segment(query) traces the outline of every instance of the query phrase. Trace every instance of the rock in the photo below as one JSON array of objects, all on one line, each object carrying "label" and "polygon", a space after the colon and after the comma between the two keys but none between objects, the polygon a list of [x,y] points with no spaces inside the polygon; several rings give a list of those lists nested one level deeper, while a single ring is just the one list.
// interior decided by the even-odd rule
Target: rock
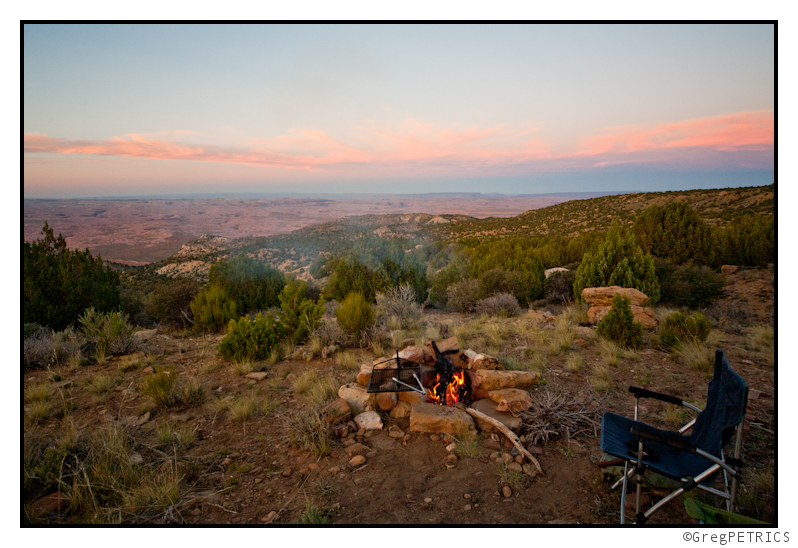
[{"label": "rock", "polygon": [[[517,432],[521,429],[522,421],[521,417],[516,417],[509,413],[503,412],[497,410],[498,404],[489,398],[474,401],[471,405],[472,408],[488,416],[497,420],[513,431]],[[493,425],[477,418],[476,421],[479,430],[486,433],[498,431]],[[498,441],[495,443],[500,445]]]},{"label": "rock", "polygon": [[351,409],[346,399],[339,397],[339,398],[327,405],[322,412],[325,422],[332,424],[338,424],[346,422],[350,420],[352,416]]},{"label": "rock", "polygon": [[408,346],[402,350],[398,353],[399,357],[416,363],[424,363],[424,350],[425,349],[413,346]]},{"label": "rock", "polygon": [[366,458],[362,455],[356,455],[349,461],[349,465],[355,467],[363,465],[366,461]]},{"label": "rock", "polygon": [[447,452],[451,453],[452,452],[457,448],[457,444],[453,442],[446,446],[446,448]]},{"label": "rock", "polygon": [[136,421],[136,426],[141,426],[149,421],[151,417],[151,412],[147,411],[144,415],[140,416]]},{"label": "rock", "polygon": [[488,391],[496,390],[506,388],[521,388],[529,386],[536,383],[540,380],[540,373],[536,372],[522,371],[505,371],[480,369],[475,371],[468,371],[472,387]]},{"label": "rock", "polygon": [[438,434],[432,434],[434,435],[430,435],[430,441],[435,442],[441,441],[440,440],[440,436],[436,435]]},{"label": "rock", "polygon": [[261,371],[263,372],[253,372],[249,373],[244,377],[258,381],[264,380],[268,375],[268,374],[269,373]]},{"label": "rock", "polygon": [[581,326],[573,326],[568,330],[575,334],[579,338],[587,340],[595,339],[597,336],[595,330],[589,327]]},{"label": "rock", "polygon": [[556,319],[550,312],[546,311],[540,312],[533,310],[529,310],[526,317],[534,323],[540,324],[549,323],[553,323]]},{"label": "rock", "polygon": [[467,366],[469,370],[503,370],[503,367],[495,357],[480,353],[478,354],[468,361]]},{"label": "rock", "polygon": [[296,379],[296,375],[293,373],[289,373],[284,379],[284,381],[290,385],[292,385]]},{"label": "rock", "polygon": [[506,452],[501,454],[501,458],[504,463],[508,465],[514,461],[513,456]]},{"label": "rock", "polygon": [[377,394],[375,399],[377,407],[383,411],[389,411],[393,409],[397,405],[398,401],[397,392],[382,392]]},{"label": "rock", "polygon": [[269,523],[272,522],[277,515],[277,511],[272,511],[262,518],[261,517],[261,521],[265,523]]},{"label": "rock", "polygon": [[254,468],[248,473],[251,475],[256,475],[264,471],[264,467],[262,465]]},{"label": "rock", "polygon": [[202,513],[202,512],[201,508],[197,507],[196,507],[189,513],[194,516],[201,515]]},{"label": "rock", "polygon": [[370,451],[364,455],[367,459],[372,459],[377,456],[377,451],[373,450]]},{"label": "rock", "polygon": [[428,504],[432,502],[433,500],[434,499],[428,497],[424,499],[424,502]]},{"label": "rock", "polygon": [[409,418],[411,411],[411,404],[407,402],[403,401],[399,401],[396,406],[390,412],[390,417],[396,419],[400,419]]},{"label": "rock", "polygon": [[505,485],[502,489],[502,493],[505,498],[510,498],[512,495],[512,491],[510,487]]},{"label": "rock", "polygon": [[562,267],[556,267],[544,270],[544,276],[547,278],[556,272],[568,272],[570,271],[566,268]]},{"label": "rock", "polygon": [[470,511],[472,507],[470,504],[466,504],[465,506],[464,504],[464,511]]},{"label": "rock", "polygon": [[321,353],[322,359],[326,359],[336,353],[338,349],[338,347],[334,345],[330,345],[323,348]]},{"label": "rock", "polygon": [[405,434],[402,439],[402,440],[405,444],[412,439],[412,436],[409,434]]},{"label": "rock", "polygon": [[344,398],[352,411],[361,410],[373,402],[373,394],[368,393],[364,387],[358,383],[350,383],[340,387],[338,393],[339,397]]},{"label": "rock", "polygon": [[531,395],[524,390],[516,388],[506,388],[504,389],[494,390],[489,392],[490,399],[498,403],[496,410],[500,412],[505,412],[518,413],[528,410],[532,405]]},{"label": "rock", "polygon": [[522,464],[524,459],[523,455],[519,455],[521,454],[515,456],[515,462],[519,464]]},{"label": "rock", "polygon": [[146,366],[142,371],[142,373],[147,374],[154,373],[154,370],[152,366]]},{"label": "rock", "polygon": [[476,427],[472,417],[464,411],[456,408],[420,402],[412,406],[410,417],[410,431],[432,433],[448,433],[453,434],[468,431],[475,431]]},{"label": "rock", "polygon": [[426,401],[427,396],[414,391],[403,391],[397,393],[397,397],[400,402],[405,402],[411,405],[417,403],[421,401]]},{"label": "rock", "polygon": [[628,298],[631,305],[642,306],[648,298],[646,294],[634,288],[623,288],[619,286],[603,287],[585,288],[582,292],[582,299],[592,306],[606,306],[611,307],[613,299],[616,295],[621,295]]},{"label": "rock", "polygon": [[146,341],[155,337],[157,333],[157,329],[151,329],[147,330],[143,330],[139,331],[133,333],[132,337],[138,341]]},{"label": "rock", "polygon": [[488,449],[497,450],[501,449],[501,444],[496,440],[491,439],[487,439],[483,444],[484,447]]},{"label": "rock", "polygon": [[368,446],[358,443],[356,443],[346,447],[345,451],[348,456],[367,454],[371,449]]},{"label": "rock", "polygon": [[229,457],[226,457],[221,463],[222,466],[227,466],[233,462],[233,459]]},{"label": "rock", "polygon": [[340,468],[338,467],[329,467],[327,471],[331,474],[335,475],[339,473],[340,472]]},{"label": "rock", "polygon": [[282,476],[285,477],[289,477],[292,475],[292,471],[289,467],[282,472]]},{"label": "rock", "polygon": [[141,454],[137,453],[132,453],[129,459],[129,463],[132,465],[142,464],[143,462],[143,458]]},{"label": "rock", "polygon": [[35,516],[42,516],[48,513],[55,512],[69,505],[69,500],[67,496],[59,491],[57,491],[39,499],[29,507],[29,512]]},{"label": "rock", "polygon": [[738,271],[739,267],[740,266],[732,265],[722,265],[721,268],[721,273],[724,275],[730,275],[734,274]]},{"label": "rock", "polygon": [[445,458],[445,462],[449,464],[454,464],[456,463],[458,459],[456,455],[454,454],[450,454]]},{"label": "rock", "polygon": [[456,336],[453,336],[448,338],[441,341],[436,341],[436,345],[439,351],[443,352],[451,350],[459,350],[459,342]]},{"label": "rock", "polygon": [[399,427],[395,425],[391,425],[388,429],[388,435],[393,438],[403,438],[405,434],[404,433]]},{"label": "rock", "polygon": [[535,477],[538,473],[537,469],[531,464],[521,464],[523,472],[531,477]]},{"label": "rock", "polygon": [[384,427],[381,419],[377,413],[373,411],[368,411],[355,416],[354,420],[358,427],[365,430],[380,430]]},{"label": "rock", "polygon": [[514,471],[520,473],[522,472],[522,465],[516,462],[512,462],[507,465],[508,470]]},{"label": "rock", "polygon": [[[630,305],[635,322],[641,323],[643,328],[650,329],[655,329],[658,323],[653,309],[636,305]],[[611,309],[611,306],[591,306],[587,313],[589,322],[595,324],[601,321]]]}]

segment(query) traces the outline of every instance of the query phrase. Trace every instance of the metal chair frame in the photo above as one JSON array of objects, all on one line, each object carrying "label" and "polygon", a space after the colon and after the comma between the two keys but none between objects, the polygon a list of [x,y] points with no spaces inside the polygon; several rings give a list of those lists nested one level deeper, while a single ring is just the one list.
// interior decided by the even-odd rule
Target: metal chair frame
[{"label": "metal chair frame", "polygon": [[[697,447],[688,447],[657,436],[655,432],[637,431],[633,425],[631,433],[638,437],[638,448],[636,458],[629,455],[622,457],[624,461],[624,475],[612,485],[611,490],[621,487],[620,523],[624,524],[626,520],[625,512],[629,481],[635,476],[636,489],[635,512],[635,521],[640,524],[645,523],[650,516],[666,504],[684,493],[697,487],[724,499],[726,504],[726,509],[731,512],[736,511],[736,499],[738,482],[741,478],[739,467],[743,465],[741,460],[743,435],[745,419],[745,402],[742,415],[734,430],[735,440],[733,458],[727,458],[721,448],[719,458]],[[702,456],[709,461],[710,467],[694,477],[680,477],[682,485],[654,504],[641,514],[641,500],[643,475],[647,467],[657,472],[657,467],[644,463],[644,440],[650,440],[684,450],[688,450]],[[654,398],[667,403],[684,406],[700,414],[703,410],[678,398],[631,386],[628,390],[635,395],[634,422],[639,422],[639,398],[644,397]],[[721,470],[724,484],[722,491],[701,483]],[[682,435],[692,429],[696,422],[697,416],[676,431]],[[726,359],[719,350],[720,356],[715,359]],[[747,399],[747,387],[745,393]]]}]

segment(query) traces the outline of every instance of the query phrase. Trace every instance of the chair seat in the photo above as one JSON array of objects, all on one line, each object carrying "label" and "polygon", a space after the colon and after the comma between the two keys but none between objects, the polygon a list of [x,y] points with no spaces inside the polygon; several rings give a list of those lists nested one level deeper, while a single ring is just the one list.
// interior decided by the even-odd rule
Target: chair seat
[{"label": "chair seat", "polygon": [[[678,450],[667,445],[645,440],[643,464],[661,474],[677,480],[688,477],[694,477],[703,472],[713,464],[709,460],[697,454]],[[602,420],[601,449],[606,453],[625,460],[637,460],[638,439],[629,432],[633,426],[644,424],[613,413],[604,413]],[[668,435],[680,435],[677,433],[656,429]],[[715,477],[705,478],[704,483],[710,482]]]}]

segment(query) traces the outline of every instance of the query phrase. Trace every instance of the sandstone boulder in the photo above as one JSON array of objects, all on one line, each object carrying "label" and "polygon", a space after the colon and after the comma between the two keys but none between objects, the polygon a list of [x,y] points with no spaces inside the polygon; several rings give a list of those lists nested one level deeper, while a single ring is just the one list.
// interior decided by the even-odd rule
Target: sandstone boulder
[{"label": "sandstone boulder", "polygon": [[483,369],[488,370],[501,370],[504,368],[495,357],[480,353],[473,357],[467,364],[468,369],[473,370],[479,370]]},{"label": "sandstone boulder", "polygon": [[344,399],[350,407],[351,409],[358,410],[364,409],[369,405],[373,405],[374,398],[373,395],[367,392],[365,387],[356,383],[350,383],[340,387],[338,393],[339,397]]},{"label": "sandstone boulder", "polygon": [[498,404],[497,411],[504,412],[520,413],[529,409],[532,405],[531,395],[527,391],[516,388],[507,388],[505,389],[494,390],[489,392],[489,398]]},{"label": "sandstone boulder", "polygon": [[540,380],[540,373],[536,372],[522,371],[511,371],[489,370],[482,369],[468,372],[471,380],[472,387],[488,391],[506,388],[523,388],[536,383]]},{"label": "sandstone boulder", "polygon": [[[498,404],[490,399],[486,398],[475,401],[471,404],[472,408],[490,417],[499,421],[511,430],[517,432],[521,429],[522,421],[521,417],[516,417],[509,413],[503,412],[497,410]],[[498,430],[490,423],[477,418],[476,421],[479,430],[486,433]]]},{"label": "sandstone boulder", "polygon": [[409,346],[402,350],[398,353],[399,357],[416,363],[424,363],[424,350],[425,349],[413,346]]},{"label": "sandstone boulder", "polygon": [[464,411],[456,408],[420,402],[413,405],[411,409],[409,430],[414,432],[459,434],[466,431],[475,431],[476,427],[474,421],[470,415]]},{"label": "sandstone boulder", "polygon": [[384,427],[382,421],[379,415],[373,411],[368,411],[355,416],[354,421],[358,428],[368,431],[369,430],[380,430]]},{"label": "sandstone boulder", "polygon": [[157,333],[157,329],[150,329],[148,330],[143,330],[134,332],[132,336],[135,340],[140,341],[146,341],[151,339],[155,337]]},{"label": "sandstone boulder", "polygon": [[351,409],[346,399],[340,397],[324,408],[322,415],[327,423],[333,424],[346,423],[351,419]]},{"label": "sandstone boulder", "polygon": [[409,390],[407,391],[402,391],[397,393],[397,397],[400,402],[405,402],[412,405],[421,401],[426,401],[427,396],[423,395],[418,392]]},{"label": "sandstone boulder", "polygon": [[734,274],[738,271],[739,267],[740,266],[732,265],[722,265],[721,268],[721,273],[724,275],[730,275]]},{"label": "sandstone boulder", "polygon": [[[641,324],[643,328],[650,329],[654,329],[659,324],[653,309],[635,305],[630,306],[635,321]],[[601,321],[611,309],[611,306],[591,306],[587,313],[589,322],[596,324]]]},{"label": "sandstone boulder", "polygon": [[541,312],[534,310],[529,310],[526,315],[526,318],[530,320],[534,323],[540,324],[551,323],[555,322],[555,318],[550,312],[546,311]]},{"label": "sandstone boulder", "polygon": [[395,407],[391,410],[389,414],[391,418],[396,419],[400,419],[409,418],[411,411],[411,404],[405,401],[399,401]]},{"label": "sandstone boulder", "polygon": [[382,392],[376,394],[376,405],[383,411],[389,411],[396,407],[398,400],[396,392]]},{"label": "sandstone boulder", "polygon": [[619,286],[585,288],[582,292],[582,299],[593,306],[612,306],[612,300],[617,295],[621,295],[627,297],[632,305],[642,306],[648,298],[646,294],[634,288],[623,288]]}]

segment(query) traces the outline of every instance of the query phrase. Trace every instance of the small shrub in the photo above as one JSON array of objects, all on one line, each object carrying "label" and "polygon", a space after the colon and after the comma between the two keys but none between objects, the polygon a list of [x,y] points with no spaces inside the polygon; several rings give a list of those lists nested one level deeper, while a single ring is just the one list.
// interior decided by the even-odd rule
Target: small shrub
[{"label": "small shrub", "polygon": [[111,391],[116,385],[116,380],[109,376],[105,375],[96,375],[90,379],[90,383],[88,387],[89,391],[95,394],[100,394]]},{"label": "small shrub", "polygon": [[28,415],[31,420],[42,420],[48,417],[50,413],[52,407],[49,401],[34,401],[30,403],[29,408]]},{"label": "small shrub", "polygon": [[346,334],[356,337],[360,335],[363,330],[374,322],[375,315],[373,307],[360,292],[354,292],[347,295],[339,307],[336,312],[336,317],[339,324]]},{"label": "small shrub", "polygon": [[627,347],[639,347],[642,343],[642,327],[640,323],[634,321],[632,312],[628,298],[621,295],[616,295],[613,299],[612,307],[605,317],[600,321],[597,328],[597,332],[601,337]]},{"label": "small shrub", "polygon": [[314,506],[312,502],[308,501],[305,512],[304,511],[300,517],[300,523],[304,525],[321,525],[328,524],[328,518],[321,509]]},{"label": "small shrub", "polygon": [[201,405],[207,400],[208,395],[206,387],[196,378],[192,377],[179,383],[177,391],[179,399],[185,404],[190,406]]},{"label": "small shrub", "polygon": [[201,284],[193,280],[182,278],[158,284],[149,296],[145,305],[146,312],[162,324],[175,327],[188,328],[191,323],[191,309],[190,305],[201,289]]},{"label": "small shrub", "polygon": [[478,301],[475,305],[475,312],[478,314],[486,314],[490,316],[510,317],[519,315],[521,312],[521,308],[515,296],[509,293],[498,293],[490,297]]},{"label": "small shrub", "polygon": [[169,406],[173,405],[175,402],[173,391],[175,374],[173,369],[166,370],[146,376],[141,382],[139,389],[145,395],[150,397],[156,405]]},{"label": "small shrub", "polygon": [[282,324],[276,320],[273,314],[269,312],[265,317],[259,312],[254,321],[244,317],[237,321],[230,319],[227,335],[220,341],[219,350],[222,357],[238,361],[249,360],[266,360],[278,346],[284,335],[284,330]]},{"label": "small shrub", "polygon": [[659,342],[661,346],[667,349],[679,350],[684,342],[691,341],[703,342],[707,340],[711,327],[704,315],[699,312],[688,315],[683,312],[673,312],[666,317],[659,330]]},{"label": "small shrub", "polygon": [[480,287],[478,279],[469,279],[463,281],[454,283],[448,286],[446,290],[446,300],[448,308],[454,311],[462,313],[472,313],[479,298]]},{"label": "small shrub", "polygon": [[551,273],[549,277],[544,280],[544,295],[548,303],[564,304],[573,300],[574,296],[573,287],[576,277],[576,272],[571,270],[566,271],[559,271]]},{"label": "small shrub", "polygon": [[101,313],[89,307],[78,320],[85,337],[95,345],[95,357],[104,357],[108,355],[120,355],[132,352],[136,349],[136,340],[132,337],[134,329],[127,321],[128,317],[120,312]]},{"label": "small shrub", "polygon": [[320,322],[325,310],[323,302],[317,304],[306,297],[307,287],[304,282],[300,283],[294,280],[290,280],[279,294],[279,298],[281,310],[280,321],[285,331],[285,336],[289,337],[295,344],[301,344],[307,339]]},{"label": "small shrub", "polygon": [[384,293],[376,293],[376,299],[377,313],[379,317],[386,318],[390,318],[394,324],[394,329],[405,328],[420,320],[422,313],[422,306],[416,302],[415,291],[413,287],[409,283],[405,283],[398,286],[390,288]]},{"label": "small shrub", "polygon": [[667,303],[672,305],[694,309],[707,307],[723,295],[724,277],[707,266],[683,265],[678,266],[666,259],[655,258],[654,262],[657,276],[660,284],[660,302]]},{"label": "small shrub", "polygon": [[235,318],[236,314],[236,302],[228,296],[224,289],[216,285],[210,285],[197,294],[190,304],[194,319],[194,330],[201,332],[205,331],[216,332],[221,330],[227,323]]},{"label": "small shrub", "polygon": [[41,401],[48,401],[53,395],[53,388],[47,383],[38,383],[31,385],[25,389],[25,400],[30,402]]},{"label": "small shrub", "polygon": [[334,317],[324,316],[318,325],[314,329],[311,340],[317,339],[321,342],[321,347],[328,345],[340,345],[344,342],[346,335]]},{"label": "small shrub", "polygon": [[305,409],[294,412],[290,412],[284,415],[283,419],[285,426],[285,430],[288,434],[290,441],[319,456],[325,456],[331,452],[332,444],[329,433],[329,426],[316,409]]}]

